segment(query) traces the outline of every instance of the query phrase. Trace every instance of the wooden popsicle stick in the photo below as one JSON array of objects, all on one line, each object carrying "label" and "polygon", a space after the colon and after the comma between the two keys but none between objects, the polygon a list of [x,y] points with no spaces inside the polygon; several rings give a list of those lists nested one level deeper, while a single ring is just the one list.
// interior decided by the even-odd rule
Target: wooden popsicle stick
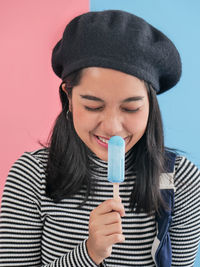
[{"label": "wooden popsicle stick", "polygon": [[113,198],[117,200],[119,200],[120,196],[119,198],[119,183],[113,183]]}]

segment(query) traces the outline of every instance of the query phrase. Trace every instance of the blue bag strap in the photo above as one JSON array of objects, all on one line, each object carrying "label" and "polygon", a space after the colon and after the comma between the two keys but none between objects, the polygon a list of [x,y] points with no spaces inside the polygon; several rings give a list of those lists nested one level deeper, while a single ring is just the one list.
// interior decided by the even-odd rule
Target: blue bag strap
[{"label": "blue bag strap", "polygon": [[176,157],[176,154],[170,151],[165,151],[165,167],[166,173],[162,173],[160,180],[160,190],[162,197],[166,204],[166,208],[161,209],[159,215],[157,212],[155,216],[157,227],[157,234],[154,240],[152,247],[152,256],[157,267],[170,267],[171,265],[172,255],[170,238],[169,233],[169,228],[172,220],[172,216],[174,205],[174,194],[175,190],[174,181],[174,169]]}]

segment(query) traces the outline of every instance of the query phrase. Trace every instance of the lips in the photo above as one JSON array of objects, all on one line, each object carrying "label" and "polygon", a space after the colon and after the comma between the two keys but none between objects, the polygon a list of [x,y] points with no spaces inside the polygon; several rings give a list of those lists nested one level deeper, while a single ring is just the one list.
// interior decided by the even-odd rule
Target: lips
[{"label": "lips", "polygon": [[[108,142],[110,138],[100,136],[96,135],[95,135],[99,140],[107,144],[108,144]],[[128,135],[127,137],[123,138],[126,143],[127,138],[128,140]]]},{"label": "lips", "polygon": [[109,138],[105,138],[103,137],[97,136],[98,139],[103,142],[107,144],[108,144]]}]

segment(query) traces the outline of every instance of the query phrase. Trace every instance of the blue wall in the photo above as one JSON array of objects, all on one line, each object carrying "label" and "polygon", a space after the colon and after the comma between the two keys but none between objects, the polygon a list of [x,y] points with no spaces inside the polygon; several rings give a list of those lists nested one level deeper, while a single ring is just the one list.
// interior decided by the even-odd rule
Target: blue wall
[{"label": "blue wall", "polygon": [[[165,33],[176,45],[181,55],[183,67],[183,73],[180,82],[171,90],[158,97],[163,118],[165,133],[165,144],[170,147],[176,148],[185,151],[184,155],[193,162],[200,168],[200,81],[200,20],[200,0],[194,0],[190,1],[186,0],[170,0],[166,1],[154,0],[90,0],[90,10],[95,11],[109,9],[119,9],[128,11],[142,17],[150,23]],[[200,267],[200,247],[196,260],[195,267]]]}]

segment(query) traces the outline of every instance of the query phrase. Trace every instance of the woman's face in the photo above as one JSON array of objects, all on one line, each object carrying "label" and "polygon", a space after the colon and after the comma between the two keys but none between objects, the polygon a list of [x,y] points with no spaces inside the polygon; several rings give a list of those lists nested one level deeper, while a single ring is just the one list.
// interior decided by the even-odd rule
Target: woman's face
[{"label": "woman's face", "polygon": [[138,141],[143,135],[147,125],[149,110],[149,105],[148,94],[144,82],[135,77],[116,70],[96,67],[91,67],[83,70],[81,80],[79,85],[73,87],[72,95],[69,99],[69,106],[72,113],[75,130],[84,143],[101,159],[107,161],[108,157],[108,140],[113,136],[121,136],[125,141],[125,152],[128,152]]}]

